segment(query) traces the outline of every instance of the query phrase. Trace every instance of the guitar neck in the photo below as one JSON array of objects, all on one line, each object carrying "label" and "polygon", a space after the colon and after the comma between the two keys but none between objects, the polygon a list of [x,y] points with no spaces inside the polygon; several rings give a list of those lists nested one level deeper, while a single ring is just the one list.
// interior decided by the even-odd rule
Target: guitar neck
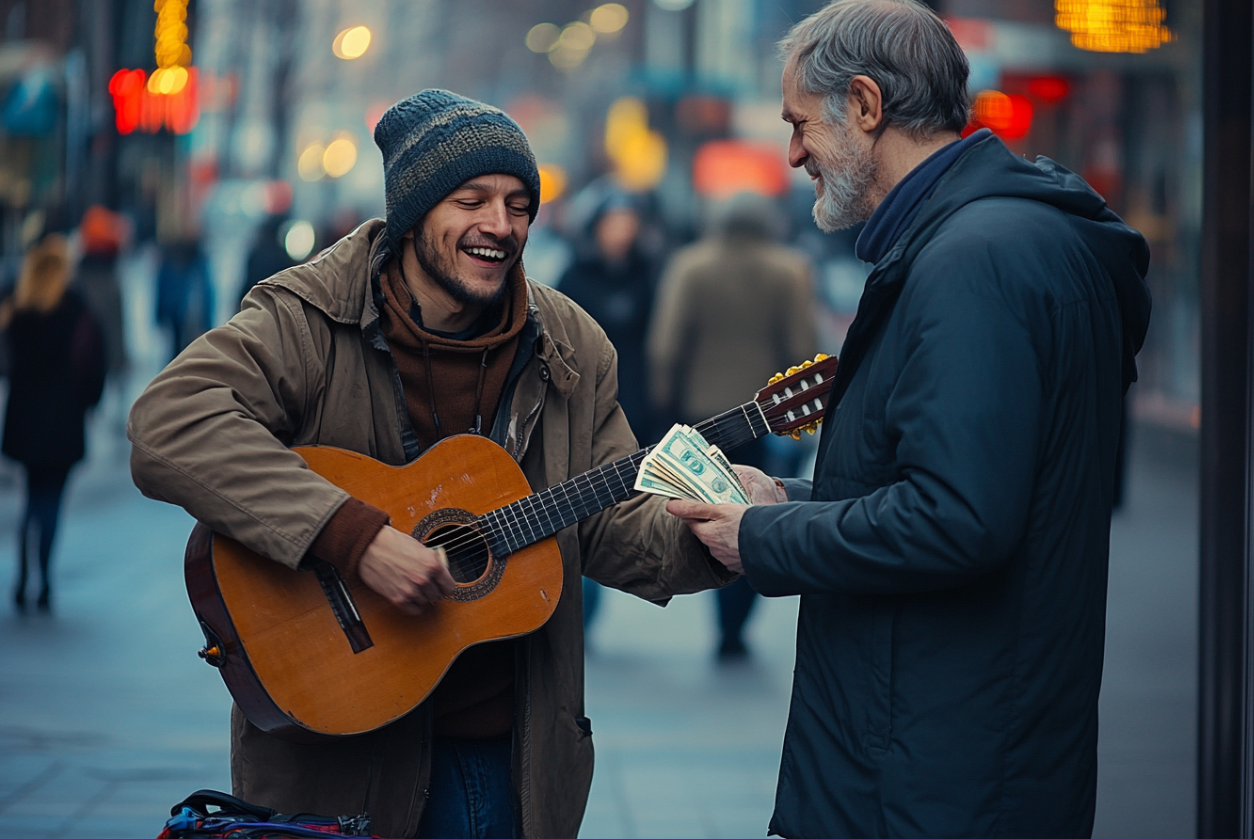
[{"label": "guitar neck", "polygon": [[[611,463],[601,466],[480,516],[478,522],[496,555],[505,556],[552,535],[634,495],[633,487],[641,464],[651,448],[646,448]],[[756,402],[749,402],[696,425],[696,429],[707,441],[725,451],[734,449],[769,433],[769,427]]]}]

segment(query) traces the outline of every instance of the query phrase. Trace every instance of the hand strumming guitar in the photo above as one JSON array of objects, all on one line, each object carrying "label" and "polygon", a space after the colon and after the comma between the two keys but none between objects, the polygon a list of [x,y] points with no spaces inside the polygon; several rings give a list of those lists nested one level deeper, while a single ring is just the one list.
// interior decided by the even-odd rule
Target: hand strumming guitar
[{"label": "hand strumming guitar", "polygon": [[[712,556],[734,573],[743,573],[738,541],[740,521],[749,506],[732,504],[707,504],[693,501],[673,499],[665,506],[668,512],[684,520],[695,536],[709,548]],[[732,465],[753,505],[770,505],[788,501],[786,492],[774,480],[758,469],[743,465]]]},{"label": "hand strumming guitar", "polygon": [[412,615],[419,615],[427,605],[433,604],[455,591],[455,583],[439,554],[391,526],[385,526],[367,548],[359,563],[358,574],[367,585],[405,613]]}]

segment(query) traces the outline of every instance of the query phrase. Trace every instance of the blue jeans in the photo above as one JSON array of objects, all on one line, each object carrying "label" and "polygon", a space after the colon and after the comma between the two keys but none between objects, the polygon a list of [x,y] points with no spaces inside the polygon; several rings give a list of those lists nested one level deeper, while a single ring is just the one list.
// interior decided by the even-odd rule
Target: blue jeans
[{"label": "blue jeans", "polygon": [[438,738],[433,740],[430,792],[419,826],[419,837],[452,838],[511,838],[516,836],[511,777],[512,736],[485,741]]}]

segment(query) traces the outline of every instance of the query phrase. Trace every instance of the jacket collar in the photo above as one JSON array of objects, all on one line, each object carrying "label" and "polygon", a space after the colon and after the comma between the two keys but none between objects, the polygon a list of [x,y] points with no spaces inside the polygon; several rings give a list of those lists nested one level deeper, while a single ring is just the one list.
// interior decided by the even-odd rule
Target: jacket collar
[{"label": "jacket collar", "polygon": [[[283,287],[337,323],[358,325],[372,345],[379,349],[387,350],[379,325],[378,274],[389,254],[384,233],[384,219],[372,219],[365,222],[347,236],[326,249],[310,262],[285,270],[261,282]],[[528,320],[534,323],[535,352],[548,369],[554,388],[565,397],[570,397],[580,377],[572,366],[574,350],[551,332],[541,317],[529,278],[528,283]]]}]

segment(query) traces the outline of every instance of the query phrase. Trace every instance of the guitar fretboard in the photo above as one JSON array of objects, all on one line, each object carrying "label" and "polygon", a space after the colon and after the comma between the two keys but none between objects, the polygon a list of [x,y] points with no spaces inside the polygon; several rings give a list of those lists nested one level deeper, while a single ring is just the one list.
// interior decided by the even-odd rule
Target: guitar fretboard
[{"label": "guitar fretboard", "polygon": [[[646,448],[613,462],[596,468],[478,517],[476,524],[488,540],[494,555],[505,556],[552,535],[634,495],[634,485],[641,463],[650,450]],[[706,440],[724,450],[730,450],[770,433],[769,427],[755,402],[749,402],[694,426]]]}]

